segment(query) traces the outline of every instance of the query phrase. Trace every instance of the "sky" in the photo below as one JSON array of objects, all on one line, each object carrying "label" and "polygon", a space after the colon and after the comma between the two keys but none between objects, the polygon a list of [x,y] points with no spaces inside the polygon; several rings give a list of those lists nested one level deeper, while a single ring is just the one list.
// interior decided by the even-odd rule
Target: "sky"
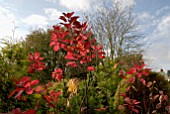
[{"label": "sky", "polygon": [[162,68],[166,71],[170,68],[170,0],[26,0],[0,0],[0,40],[5,39],[10,39],[11,36],[15,40],[24,39],[26,35],[30,33],[30,31],[39,28],[48,28],[53,25],[58,23],[58,19],[62,12],[70,12],[74,11],[76,15],[81,15],[85,13],[91,12],[101,8],[105,4],[112,4],[115,2],[119,2],[122,7],[127,7],[134,6],[133,12],[136,16],[136,20],[138,24],[138,29],[143,35],[146,42],[150,44],[146,49],[144,53],[144,59],[146,59],[146,64],[153,69],[157,71]]}]

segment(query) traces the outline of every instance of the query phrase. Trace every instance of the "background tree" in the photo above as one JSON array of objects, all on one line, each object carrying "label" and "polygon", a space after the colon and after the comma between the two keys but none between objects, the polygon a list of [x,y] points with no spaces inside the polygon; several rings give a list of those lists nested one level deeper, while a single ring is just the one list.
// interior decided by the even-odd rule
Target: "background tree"
[{"label": "background tree", "polygon": [[36,74],[36,78],[40,79],[43,83],[46,79],[46,81],[53,79],[51,77],[51,72],[53,71],[57,64],[56,63],[57,55],[59,54],[54,53],[51,47],[49,46],[51,38],[51,29],[44,30],[42,29],[38,29],[31,32],[31,33],[27,35],[25,40],[24,43],[26,44],[24,44],[27,48],[27,53],[41,52],[40,53],[43,58],[44,56],[44,61],[46,61],[46,69],[44,70],[40,73],[38,73],[33,74],[35,77],[35,74]]},{"label": "background tree", "polygon": [[137,31],[137,25],[135,19],[135,18],[132,14],[132,8],[129,7],[123,8],[118,4],[120,3],[115,3],[113,8],[109,8],[105,6],[102,10],[98,10],[98,12],[92,14],[88,14],[86,17],[88,21],[92,27],[92,30],[96,36],[99,42],[103,44],[105,50],[112,60],[119,58],[119,59],[127,54],[136,54],[141,53],[142,49],[141,50],[141,45],[143,45],[142,37],[141,37]]},{"label": "background tree", "polygon": [[0,112],[7,112],[12,110],[16,106],[20,107],[21,105],[23,108],[27,107],[31,107],[30,103],[26,103],[21,101],[16,101],[16,99],[12,98],[13,99],[8,99],[8,97],[12,89],[14,89],[13,84],[13,79],[17,80],[18,79],[23,76],[26,76],[27,74],[27,64],[28,66],[27,57],[27,53],[26,48],[23,44],[25,43],[21,42],[17,42],[7,39],[10,41],[5,40],[4,42],[1,42],[5,45],[3,46],[5,47],[1,48],[0,55],[0,88],[1,86],[0,93]]},{"label": "background tree", "polygon": [[[15,41],[8,41],[6,40],[2,42],[4,45],[4,46],[1,50],[1,59],[3,59],[4,63],[2,64],[7,64],[10,70],[9,69],[7,73],[13,78],[18,78],[25,75],[25,76],[29,75],[31,75],[27,73],[28,68],[27,68],[29,64],[27,58],[28,58],[28,54],[31,53],[31,54],[35,52],[39,51],[43,57],[44,57],[47,62],[46,63],[47,69],[40,73],[36,73],[36,75],[35,77],[39,79],[43,82],[45,80],[47,81],[52,79],[51,77],[51,73],[54,69],[56,65],[56,60],[57,56],[56,53],[53,52],[51,47],[49,45],[51,37],[51,30],[49,29],[45,30],[41,29],[38,29],[31,32],[31,33],[26,36],[25,40],[19,41],[21,42],[16,41],[15,43],[11,43]],[[3,65],[1,69],[6,69]],[[1,73],[3,73],[2,71]]]}]

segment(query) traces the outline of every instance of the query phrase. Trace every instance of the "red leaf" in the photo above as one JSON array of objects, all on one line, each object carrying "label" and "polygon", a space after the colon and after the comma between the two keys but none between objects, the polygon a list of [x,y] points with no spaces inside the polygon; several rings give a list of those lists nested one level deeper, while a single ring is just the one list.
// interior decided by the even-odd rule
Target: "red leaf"
[{"label": "red leaf", "polygon": [[44,88],[42,86],[38,86],[35,91],[38,92],[39,92]]},{"label": "red leaf", "polygon": [[153,114],[157,112],[157,110],[153,110],[152,113]]},{"label": "red leaf", "polygon": [[69,18],[75,13],[73,12],[69,13],[68,12],[65,16],[68,18]]},{"label": "red leaf", "polygon": [[55,42],[51,42],[49,46],[52,46],[56,44]]},{"label": "red leaf", "polygon": [[134,64],[135,68],[138,70],[143,69],[146,65],[142,63],[141,65]]},{"label": "red leaf", "polygon": [[90,41],[86,42],[84,46],[86,48],[84,49],[89,49],[91,47],[91,43],[89,42]]},{"label": "red leaf", "polygon": [[163,91],[159,91],[159,92],[162,96],[163,92]]},{"label": "red leaf", "polygon": [[127,97],[123,100],[127,103],[131,102],[130,98],[128,97]]},{"label": "red leaf", "polygon": [[119,73],[120,78],[125,78],[126,72],[124,70],[120,70]]},{"label": "red leaf", "polygon": [[40,56],[40,53],[39,52],[35,52],[34,54],[34,58],[37,60]]},{"label": "red leaf", "polygon": [[36,79],[36,80],[31,81],[31,85],[33,86],[38,84],[39,82],[40,81]]},{"label": "red leaf", "polygon": [[15,97],[15,98],[20,97],[22,93],[24,90],[24,88],[17,88],[18,90],[17,91],[18,93]]},{"label": "red leaf", "polygon": [[59,43],[57,43],[54,47],[53,49],[56,53],[58,51],[60,47],[59,48]]},{"label": "red leaf", "polygon": [[47,67],[43,66],[40,66],[36,69],[39,71],[41,71]]},{"label": "red leaf", "polygon": [[147,85],[148,89],[152,84],[152,82],[148,82]]},{"label": "red leaf", "polygon": [[8,100],[16,91],[16,90],[11,91],[13,92],[8,96]]},{"label": "red leaf", "polygon": [[90,66],[86,68],[88,69],[86,70],[90,71],[94,71],[96,69],[92,66]]},{"label": "red leaf", "polygon": [[152,69],[146,68],[142,71],[142,73],[143,75],[148,76],[149,76],[149,71]]},{"label": "red leaf", "polygon": [[25,83],[27,84],[24,86],[26,88],[31,86],[31,85],[30,81],[29,83]]},{"label": "red leaf", "polygon": [[68,30],[71,26],[71,24],[63,24]]},{"label": "red leaf", "polygon": [[61,13],[66,17],[67,17],[67,14],[65,13]]},{"label": "red leaf", "polygon": [[136,73],[136,68],[132,68],[126,73],[128,74],[132,74]]},{"label": "red leaf", "polygon": [[119,95],[125,98],[128,96],[124,93],[120,93]]},{"label": "red leaf", "polygon": [[100,108],[100,110],[106,110],[108,108]]},{"label": "red leaf", "polygon": [[67,22],[66,18],[64,16],[60,16],[61,17],[58,19],[64,20],[62,21]]},{"label": "red leaf", "polygon": [[66,66],[70,66],[75,67],[78,65],[74,62],[68,62],[67,61]]},{"label": "red leaf", "polygon": [[127,80],[131,83],[134,83],[136,79],[135,77],[132,77]]},{"label": "red leaf", "polygon": [[20,80],[19,84],[20,83],[21,84],[26,83],[32,80],[31,79],[31,78],[27,76],[23,76]]},{"label": "red leaf", "polygon": [[137,102],[135,98],[133,101],[132,99],[132,103],[134,103],[136,105],[140,103],[141,102]]},{"label": "red leaf", "polygon": [[156,109],[162,108],[161,107],[161,103],[159,103],[156,105]]},{"label": "red leaf", "polygon": [[146,82],[145,79],[141,78],[140,80],[144,86],[146,86]]},{"label": "red leaf", "polygon": [[99,111],[103,111],[107,109],[105,108],[97,108],[93,110]]},{"label": "red leaf", "polygon": [[158,94],[154,96],[154,100],[156,100],[159,96],[159,94]]},{"label": "red leaf", "polygon": [[86,30],[87,26],[87,22],[84,22],[82,25],[83,29]]},{"label": "red leaf", "polygon": [[75,23],[75,22],[79,17],[80,16],[75,16],[71,18],[69,22],[71,23]]},{"label": "red leaf", "polygon": [[22,114],[22,112],[20,108],[17,108],[12,110],[12,114]]},{"label": "red leaf", "polygon": [[63,77],[63,73],[62,69],[58,68],[59,69],[54,69],[54,71],[52,73],[52,78],[59,80],[57,81],[61,81],[61,80]]},{"label": "red leaf", "polygon": [[26,91],[26,93],[30,95],[31,94],[35,91],[34,90],[33,88],[28,88]]},{"label": "red leaf", "polygon": [[168,95],[164,95],[164,100],[168,101]]},{"label": "red leaf", "polygon": [[139,112],[137,109],[133,108],[132,109],[133,111],[138,114]]},{"label": "red leaf", "polygon": [[72,52],[68,51],[66,57],[65,55],[65,59],[72,60],[76,60],[78,59],[74,57]]},{"label": "red leaf", "polygon": [[129,86],[126,88],[126,92],[128,92],[130,90],[131,86]]},{"label": "red leaf", "polygon": [[58,31],[62,28],[60,26],[53,26],[54,30]]},{"label": "red leaf", "polygon": [[89,61],[85,59],[84,60],[83,58],[80,62],[80,64],[84,64],[85,63]]},{"label": "red leaf", "polygon": [[36,110],[31,109],[29,110],[28,110],[24,113],[27,114],[36,114]]},{"label": "red leaf", "polygon": [[83,56],[87,55],[86,54],[86,52],[84,51],[80,51],[80,55]]},{"label": "red leaf", "polygon": [[137,72],[136,75],[137,77],[141,77],[143,75],[141,73]]},{"label": "red leaf", "polygon": [[140,69],[139,65],[135,64],[134,63],[134,67],[139,70],[140,70]]},{"label": "red leaf", "polygon": [[105,52],[99,52],[99,55],[105,55]]},{"label": "red leaf", "polygon": [[164,97],[163,93],[162,96],[161,94],[159,98],[160,104],[164,99],[163,95]]}]

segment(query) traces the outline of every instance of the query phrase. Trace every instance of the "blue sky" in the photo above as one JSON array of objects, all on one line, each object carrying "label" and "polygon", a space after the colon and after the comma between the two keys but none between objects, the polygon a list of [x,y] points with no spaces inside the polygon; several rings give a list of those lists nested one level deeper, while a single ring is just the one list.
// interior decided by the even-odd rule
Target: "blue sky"
[{"label": "blue sky", "polygon": [[108,4],[112,4],[118,1],[122,7],[130,6],[134,5],[134,13],[136,16],[137,21],[139,25],[138,30],[143,34],[145,39],[146,39],[147,43],[151,43],[151,47],[147,48],[144,54],[144,58],[149,59],[146,63],[155,70],[159,70],[161,68],[165,69],[165,71],[170,68],[170,0],[26,0],[0,0],[0,39],[5,38],[9,38],[6,36],[12,36],[12,29],[14,29],[14,21],[16,26],[15,33],[15,39],[20,39],[30,33],[30,31],[40,27],[45,28],[52,26],[54,24],[58,23],[58,18],[62,12],[70,12],[74,11],[77,15],[81,15],[85,12],[94,11],[98,8],[98,9],[102,7],[104,3]]}]

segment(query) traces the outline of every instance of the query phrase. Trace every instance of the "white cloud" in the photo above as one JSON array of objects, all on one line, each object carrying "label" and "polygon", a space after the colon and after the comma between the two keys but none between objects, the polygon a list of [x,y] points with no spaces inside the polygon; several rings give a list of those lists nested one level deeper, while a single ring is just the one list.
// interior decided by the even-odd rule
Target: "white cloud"
[{"label": "white cloud", "polygon": [[10,41],[14,41],[12,42],[19,40],[21,40],[21,37],[26,35],[26,31],[20,28],[18,28],[18,26],[20,23],[17,18],[11,11],[10,9],[12,8],[8,7],[4,7],[0,6],[0,21],[1,19],[0,26],[0,47],[4,45],[1,44],[2,39],[4,39]]},{"label": "white cloud", "polygon": [[69,9],[71,10],[80,11],[87,11],[90,7],[90,0],[59,0],[60,4],[60,5],[64,6]]},{"label": "white cloud", "polygon": [[99,2],[98,0],[46,0],[47,2],[58,3],[62,6],[68,9],[68,10],[75,11],[82,11],[84,12],[89,11],[93,11],[99,9],[101,9],[103,7],[104,3],[108,2],[109,1],[110,3],[110,0],[103,0]]},{"label": "white cloud", "polygon": [[166,12],[167,11],[169,11],[170,7],[168,6],[164,6],[164,7],[158,10],[157,9],[156,15],[159,15]]},{"label": "white cloud", "polygon": [[55,0],[45,0],[45,1],[54,3],[58,2]]},{"label": "white cloud", "polygon": [[142,12],[137,14],[137,19],[136,17],[137,21],[141,22],[140,23],[137,29],[141,32],[146,32],[148,28],[149,30],[150,28],[150,27],[155,25],[156,24],[156,20],[154,16],[153,16],[148,12]]},{"label": "white cloud", "polygon": [[159,23],[156,31],[154,32],[157,33],[159,34],[159,36],[164,37],[168,39],[170,39],[170,15],[168,16],[163,17],[161,22]]},{"label": "white cloud", "polygon": [[9,13],[9,10],[4,8],[0,6],[0,13],[3,14]]},{"label": "white cloud", "polygon": [[44,9],[45,13],[46,14],[47,14],[51,21],[52,20],[56,20],[63,14],[56,9],[52,8],[46,8]]},{"label": "white cloud", "polygon": [[34,26],[41,26],[49,24],[48,23],[48,19],[45,17],[40,15],[34,14],[33,14],[29,16],[24,19],[22,19],[22,23],[23,22],[29,25]]},{"label": "white cloud", "polygon": [[139,14],[138,13],[138,18],[141,22],[142,21],[153,19],[153,16],[150,15],[149,12],[143,12]]},{"label": "white cloud", "polygon": [[135,0],[113,0],[114,3],[118,3],[124,8],[128,7],[132,7],[132,6],[136,5],[136,4]]},{"label": "white cloud", "polygon": [[11,36],[12,34],[12,30],[14,27],[14,22],[17,26],[18,21],[17,21],[15,16],[13,16],[15,15],[11,13],[10,10],[7,9],[0,6],[0,21],[1,19],[0,26],[0,39],[7,36]]},{"label": "white cloud", "polygon": [[170,15],[169,15],[162,17],[158,24],[156,28],[153,33],[151,33],[148,37],[149,40],[152,44],[150,48],[148,49],[146,55],[145,53],[145,58],[147,58],[151,59],[155,66],[156,63],[159,69],[162,68],[166,70],[170,69],[170,63],[167,61],[170,61],[170,44],[169,46],[170,38],[170,23],[169,25],[170,21]]}]

